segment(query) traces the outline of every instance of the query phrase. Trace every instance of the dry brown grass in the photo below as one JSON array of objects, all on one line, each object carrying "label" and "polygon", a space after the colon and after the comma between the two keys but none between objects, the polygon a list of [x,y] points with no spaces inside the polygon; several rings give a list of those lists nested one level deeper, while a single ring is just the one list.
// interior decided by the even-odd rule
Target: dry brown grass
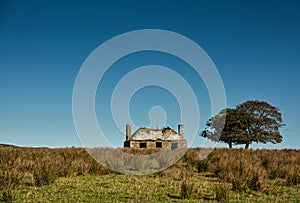
[{"label": "dry brown grass", "polygon": [[300,150],[285,149],[281,150],[256,150],[234,149],[216,149],[204,160],[199,160],[195,159],[196,155],[196,151],[200,151],[202,149],[192,149],[186,154],[185,159],[190,162],[196,167],[198,172],[211,172],[222,181],[229,182],[232,186],[232,190],[240,192],[246,192],[247,190],[260,191],[268,193],[276,184],[281,184],[291,186],[296,185],[300,183]]},{"label": "dry brown grass", "polygon": [[0,190],[10,189],[18,187],[21,184],[25,184],[35,186],[40,186],[47,185],[53,182],[56,178],[90,174],[103,174],[112,173],[112,172],[99,164],[91,157],[88,154],[85,149],[79,148],[50,149],[44,148],[0,148]]},{"label": "dry brown grass", "polygon": [[[268,194],[277,190],[278,186],[292,186],[300,184],[300,150],[256,150],[234,149],[215,149],[205,160],[199,160],[199,154],[200,148],[189,150],[182,159],[172,166],[172,171],[178,171],[178,177],[181,182],[181,198],[189,198],[196,193],[204,193],[194,186],[195,182],[193,176],[198,173],[204,173],[217,179],[215,190],[216,200],[223,202],[227,202],[228,190],[241,193],[247,193],[250,191]],[[11,191],[17,189],[21,186],[33,186],[37,187],[52,184],[56,178],[92,175],[117,174],[98,163],[82,148],[67,148],[59,149],[37,148],[17,148],[7,147],[5,148],[0,148],[0,200],[5,201],[13,201],[13,195]],[[125,152],[136,154],[147,154],[157,152],[157,150],[140,150],[124,149]],[[166,177],[170,175],[167,170],[158,172],[153,176],[160,177]]]}]

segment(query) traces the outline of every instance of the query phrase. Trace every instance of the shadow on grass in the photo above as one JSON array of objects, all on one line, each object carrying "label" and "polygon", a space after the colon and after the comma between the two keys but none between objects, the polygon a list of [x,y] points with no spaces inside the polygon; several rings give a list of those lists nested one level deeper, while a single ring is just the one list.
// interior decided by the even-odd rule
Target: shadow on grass
[{"label": "shadow on grass", "polygon": [[173,199],[181,199],[183,198],[179,195],[177,195],[167,194],[167,196]]}]

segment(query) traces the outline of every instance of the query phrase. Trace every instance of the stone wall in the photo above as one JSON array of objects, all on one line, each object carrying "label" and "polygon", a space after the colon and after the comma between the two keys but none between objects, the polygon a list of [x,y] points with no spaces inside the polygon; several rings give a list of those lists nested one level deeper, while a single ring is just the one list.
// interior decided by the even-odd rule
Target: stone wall
[{"label": "stone wall", "polygon": [[133,148],[137,149],[144,148],[150,149],[163,148],[175,149],[176,148],[186,148],[187,146],[187,141],[185,140],[176,140],[172,141],[160,140],[131,140],[129,141],[125,141],[124,143],[124,147],[127,148]]}]

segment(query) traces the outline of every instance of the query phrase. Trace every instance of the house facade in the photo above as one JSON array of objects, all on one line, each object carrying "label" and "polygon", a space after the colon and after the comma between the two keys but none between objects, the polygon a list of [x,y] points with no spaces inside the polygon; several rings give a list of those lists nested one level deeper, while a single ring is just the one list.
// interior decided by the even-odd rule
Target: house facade
[{"label": "house facade", "polygon": [[131,128],[130,124],[126,124],[126,140],[124,143],[124,147],[127,148],[131,148],[140,149],[144,148],[148,149],[165,148],[173,149],[180,148],[186,148],[187,146],[187,142],[185,138],[184,140],[184,125],[179,123],[178,128],[178,132],[168,127],[167,128],[159,129],[139,128],[135,133],[131,134]]}]

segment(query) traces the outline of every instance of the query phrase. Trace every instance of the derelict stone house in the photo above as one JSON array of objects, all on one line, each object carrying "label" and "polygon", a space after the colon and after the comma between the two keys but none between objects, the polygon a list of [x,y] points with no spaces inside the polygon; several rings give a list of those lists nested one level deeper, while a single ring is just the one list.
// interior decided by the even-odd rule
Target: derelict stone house
[{"label": "derelict stone house", "polygon": [[167,148],[171,149],[182,148],[186,148],[187,146],[187,142],[185,138],[184,140],[184,128],[183,124],[179,124],[178,127],[178,132],[168,127],[166,128],[161,129],[157,129],[139,128],[132,136],[131,133],[131,128],[130,124],[126,124],[126,140],[124,143],[124,147],[127,148],[146,148],[150,149],[159,148]]}]

